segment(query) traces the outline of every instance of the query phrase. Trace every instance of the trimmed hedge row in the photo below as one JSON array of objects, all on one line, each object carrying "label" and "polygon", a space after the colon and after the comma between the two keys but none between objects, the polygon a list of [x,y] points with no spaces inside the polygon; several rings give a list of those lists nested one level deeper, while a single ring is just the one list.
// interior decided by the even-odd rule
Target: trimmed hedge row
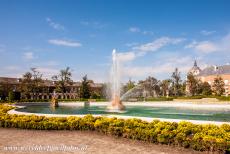
[{"label": "trimmed hedge row", "polygon": [[[173,101],[173,97],[158,97],[154,98],[155,97],[151,98],[146,98],[145,102],[146,101]],[[144,99],[143,98],[143,100],[144,100]]]},{"label": "trimmed hedge row", "polygon": [[203,95],[198,95],[196,96],[182,96],[174,97],[172,98],[179,99],[195,99],[210,98],[215,98],[221,101],[230,101],[230,96],[217,96],[211,95],[207,96]]},{"label": "trimmed hedge row", "polygon": [[[35,100],[31,99],[22,99],[20,100],[15,101],[18,102],[49,102],[52,100],[48,99],[33,99]],[[82,99],[58,99],[59,102],[78,102],[83,101],[87,101],[90,99],[84,99],[80,98]],[[97,102],[104,102],[108,100],[104,99],[92,99],[95,100]],[[14,102],[13,101],[7,100],[8,101],[4,100],[0,100],[0,103],[10,102]]]},{"label": "trimmed hedge row", "polygon": [[149,123],[138,119],[130,119],[126,120],[114,118],[98,117],[94,117],[91,115],[87,115],[82,118],[78,117],[58,118],[47,118],[49,117],[30,115],[32,116],[18,115],[10,115],[6,112],[13,108],[9,106],[4,105],[0,105],[0,127],[4,127],[6,128],[11,127],[25,129],[48,130],[88,130],[97,131],[105,134],[137,140],[140,140],[153,143],[157,143],[170,145],[181,146],[187,148],[191,148],[195,150],[202,151],[217,151],[223,153],[230,152],[230,125],[224,124],[220,126],[212,125],[199,125],[193,124],[189,122],[182,122],[178,123],[172,122],[166,122],[155,120]]}]

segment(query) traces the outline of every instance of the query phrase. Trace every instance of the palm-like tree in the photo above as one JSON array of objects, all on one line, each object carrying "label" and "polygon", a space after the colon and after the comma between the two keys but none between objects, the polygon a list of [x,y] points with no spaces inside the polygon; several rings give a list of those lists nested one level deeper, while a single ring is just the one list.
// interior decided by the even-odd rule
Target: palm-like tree
[{"label": "palm-like tree", "polygon": [[66,93],[67,89],[67,87],[73,83],[72,78],[71,80],[72,74],[70,68],[71,67],[67,67],[67,68],[60,70],[59,74],[52,77],[52,78],[54,81],[56,85],[56,89],[57,91],[61,91],[63,94]]}]

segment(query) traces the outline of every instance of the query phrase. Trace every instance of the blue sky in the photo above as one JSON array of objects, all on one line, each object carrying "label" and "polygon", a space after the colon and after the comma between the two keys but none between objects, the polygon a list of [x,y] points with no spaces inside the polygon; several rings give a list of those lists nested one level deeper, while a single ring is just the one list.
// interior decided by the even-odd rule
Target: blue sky
[{"label": "blue sky", "polygon": [[19,77],[31,67],[35,67],[44,74],[44,78],[49,78],[63,68],[70,66],[73,71],[73,80],[80,80],[83,75],[88,74],[88,77],[98,82],[103,82],[107,80],[111,62],[111,51],[115,48],[119,54],[123,70],[123,80],[125,81],[129,78],[136,80],[143,79],[149,76],[153,76],[159,79],[169,78],[176,66],[184,75],[193,64],[194,60],[196,59],[201,68],[211,65],[224,65],[230,62],[230,1],[226,0],[146,0],[66,0],[51,0],[47,1],[43,0],[36,1],[16,0],[0,0],[0,76]]}]

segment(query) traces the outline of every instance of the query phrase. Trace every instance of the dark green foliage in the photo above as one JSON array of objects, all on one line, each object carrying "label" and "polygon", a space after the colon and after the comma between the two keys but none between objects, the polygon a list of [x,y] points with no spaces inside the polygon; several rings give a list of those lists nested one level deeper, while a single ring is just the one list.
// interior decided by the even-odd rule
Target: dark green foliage
[{"label": "dark green foliage", "polygon": [[213,90],[215,94],[215,95],[220,96],[224,93],[225,89],[224,88],[224,84],[225,86],[223,79],[219,76],[217,76],[214,80],[213,86]]},{"label": "dark green foliage", "polygon": [[20,92],[18,92],[10,91],[8,96],[9,100],[9,101],[13,101],[20,100],[21,96]]},{"label": "dark green foliage", "polygon": [[207,96],[212,94],[211,86],[210,86],[208,82],[204,82],[201,84],[202,94],[202,95],[206,95]]},{"label": "dark green foliage", "polygon": [[90,89],[89,82],[87,76],[88,75],[85,75],[82,80],[81,85],[80,92],[81,98],[87,99],[90,98],[91,94],[90,93]]},{"label": "dark green foliage", "polygon": [[72,73],[69,66],[68,68],[67,66],[67,68],[60,70],[59,74],[52,77],[53,81],[54,79],[55,85],[55,90],[58,92],[60,92],[64,94],[65,93],[68,91],[68,86],[72,85],[73,83],[72,78],[71,80],[72,74]]},{"label": "dark green foliage", "polygon": [[175,70],[172,74],[171,76],[172,88],[171,86],[174,97],[175,96],[181,95],[183,92],[181,90],[182,85],[181,81],[182,82],[181,78],[181,74],[178,69],[179,68],[175,68]]},{"label": "dark green foliage", "polygon": [[139,119],[128,119],[126,120],[114,118],[98,117],[94,117],[91,115],[87,115],[84,117],[78,117],[58,118],[56,117],[50,118],[42,116],[37,116],[33,115],[29,116],[23,115],[10,115],[6,113],[15,107],[4,105],[0,105],[0,127],[10,128],[11,127],[25,129],[48,130],[86,130],[97,131],[102,133],[111,135],[121,137],[144,141],[154,143],[158,143],[170,145],[181,146],[187,148],[191,148],[195,150],[202,151],[216,151],[220,153],[225,153],[230,152],[230,125],[224,124],[220,126],[212,125],[199,125],[193,124],[189,122],[182,122],[178,123],[172,122],[167,122],[155,120],[151,122],[146,122]]}]

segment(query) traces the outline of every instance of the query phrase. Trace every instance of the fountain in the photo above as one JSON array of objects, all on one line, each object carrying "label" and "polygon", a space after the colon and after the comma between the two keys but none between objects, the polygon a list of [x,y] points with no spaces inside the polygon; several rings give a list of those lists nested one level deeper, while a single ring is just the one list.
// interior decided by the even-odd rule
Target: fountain
[{"label": "fountain", "polygon": [[[42,103],[33,103],[33,105],[28,105],[28,103],[23,107],[9,111],[8,113],[13,114],[19,114],[42,115],[47,116],[48,113],[50,117],[51,116],[60,116],[66,117],[70,115],[73,116],[80,116],[90,114],[97,116],[105,116],[121,118],[136,118],[148,121],[150,122],[155,119],[173,122],[188,120],[195,123],[210,123],[217,124],[230,123],[229,116],[230,118],[230,104],[218,103],[214,102],[204,103],[183,102],[172,101],[162,102],[162,101],[151,103],[145,102],[147,103],[140,102],[130,103],[132,102],[127,103],[125,108],[121,101],[126,101],[130,98],[134,97],[143,96],[143,94],[145,98],[145,84],[139,84],[131,89],[121,96],[121,84],[120,80],[121,76],[120,71],[121,66],[119,54],[118,55],[114,49],[112,55],[111,82],[111,92],[110,94],[111,98],[111,102],[98,103],[94,103],[90,104],[82,102],[83,103],[64,103],[62,102],[58,103],[57,95],[54,90],[51,103],[49,107],[47,104],[39,105]],[[154,87],[157,83],[155,84],[151,86]]]},{"label": "fountain", "polygon": [[111,93],[112,99],[111,103],[108,107],[109,111],[116,112],[118,112],[125,109],[125,107],[122,103],[120,97],[120,90],[121,86],[120,79],[120,67],[119,63],[120,65],[119,59],[116,53],[116,52],[115,48],[112,53],[112,61],[111,78]]}]

